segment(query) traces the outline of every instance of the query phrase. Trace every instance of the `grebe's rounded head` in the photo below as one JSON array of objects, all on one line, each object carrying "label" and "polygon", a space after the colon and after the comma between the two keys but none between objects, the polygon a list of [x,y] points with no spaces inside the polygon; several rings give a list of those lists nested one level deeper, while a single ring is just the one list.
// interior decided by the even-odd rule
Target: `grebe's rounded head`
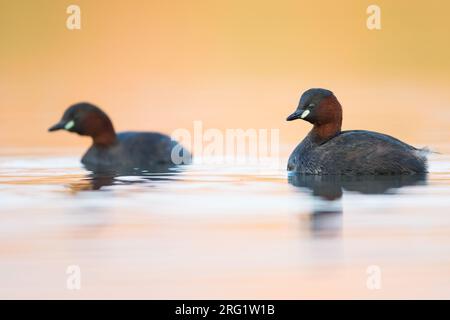
[{"label": "grebe's rounded head", "polygon": [[48,131],[66,130],[67,131],[77,133],[83,135],[95,137],[105,131],[113,130],[112,124],[108,116],[99,108],[89,103],[84,102],[78,103],[71,106],[65,111],[60,121],[48,129]]},{"label": "grebe's rounded head", "polygon": [[335,96],[330,90],[319,88],[313,88],[304,92],[301,97],[297,108],[295,112],[288,116],[286,120],[290,121],[298,119],[302,119],[313,124],[323,124],[335,121],[342,121],[342,108]]}]

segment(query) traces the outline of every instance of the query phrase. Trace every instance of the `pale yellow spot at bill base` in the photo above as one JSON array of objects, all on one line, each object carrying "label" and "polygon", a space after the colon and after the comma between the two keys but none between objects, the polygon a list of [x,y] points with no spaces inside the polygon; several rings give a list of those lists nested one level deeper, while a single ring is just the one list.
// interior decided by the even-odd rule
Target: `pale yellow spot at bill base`
[{"label": "pale yellow spot at bill base", "polygon": [[309,115],[310,111],[311,110],[305,110],[301,115],[300,117],[303,119]]},{"label": "pale yellow spot at bill base", "polygon": [[65,130],[69,130],[74,126],[74,122],[73,120],[69,120],[71,121],[67,122],[65,126],[64,125]]}]

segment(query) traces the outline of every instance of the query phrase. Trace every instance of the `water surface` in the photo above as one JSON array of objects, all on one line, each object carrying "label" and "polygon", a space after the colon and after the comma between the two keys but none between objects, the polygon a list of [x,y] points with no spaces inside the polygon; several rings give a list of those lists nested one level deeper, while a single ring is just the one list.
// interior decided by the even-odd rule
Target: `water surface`
[{"label": "water surface", "polygon": [[[268,298],[450,298],[450,157],[444,154],[431,154],[430,171],[427,177],[364,178],[340,180],[314,177],[288,176],[284,169],[266,169],[256,165],[191,165],[180,170],[113,177],[94,175],[81,168],[78,154],[45,150],[9,150],[0,153],[0,298]],[[68,290],[66,268],[74,264],[81,268],[81,290]],[[381,289],[373,290],[367,287],[369,266],[377,266],[381,272]]]}]

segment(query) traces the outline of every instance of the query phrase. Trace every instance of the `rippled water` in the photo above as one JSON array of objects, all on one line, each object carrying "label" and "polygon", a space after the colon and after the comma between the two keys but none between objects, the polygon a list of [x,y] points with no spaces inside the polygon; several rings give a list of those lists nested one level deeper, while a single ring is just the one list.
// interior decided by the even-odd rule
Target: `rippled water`
[{"label": "rippled water", "polygon": [[[25,152],[3,152],[0,159],[0,298],[307,298],[450,298],[450,157],[444,154],[433,154],[430,158],[430,174],[426,177],[360,178],[343,180],[288,176],[284,169],[270,170],[253,165],[228,166],[195,164],[176,171],[114,177],[92,175],[80,166],[78,156],[65,156],[55,152]],[[81,290],[68,290],[66,268],[75,264],[81,269]],[[381,289],[368,289],[367,282],[372,275],[370,265],[379,270]]]}]

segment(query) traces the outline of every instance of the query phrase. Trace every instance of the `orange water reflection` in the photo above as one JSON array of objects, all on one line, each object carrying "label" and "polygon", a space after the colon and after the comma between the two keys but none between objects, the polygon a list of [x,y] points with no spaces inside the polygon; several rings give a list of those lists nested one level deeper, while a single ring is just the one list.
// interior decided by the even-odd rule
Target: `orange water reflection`
[{"label": "orange water reflection", "polygon": [[[359,182],[332,183],[331,194],[316,193],[315,186],[330,181],[305,181],[300,179],[290,185],[284,170],[263,173],[254,167],[221,168],[194,165],[179,173],[156,176],[121,176],[99,181],[78,167],[70,167],[79,159],[44,156],[35,157],[31,160],[11,155],[0,160],[0,217],[0,259],[2,267],[0,297],[5,298],[307,298],[398,298],[429,297],[444,298],[449,296],[447,281],[449,276],[450,220],[448,215],[450,188],[450,158],[440,155],[432,155],[431,172],[427,181],[366,182],[361,190]],[[82,290],[72,291],[66,289],[66,267],[74,264],[80,266],[82,273]],[[366,268],[371,265],[379,265],[383,273],[383,290],[368,290]],[[60,168],[52,168],[52,163],[60,163]]]}]

